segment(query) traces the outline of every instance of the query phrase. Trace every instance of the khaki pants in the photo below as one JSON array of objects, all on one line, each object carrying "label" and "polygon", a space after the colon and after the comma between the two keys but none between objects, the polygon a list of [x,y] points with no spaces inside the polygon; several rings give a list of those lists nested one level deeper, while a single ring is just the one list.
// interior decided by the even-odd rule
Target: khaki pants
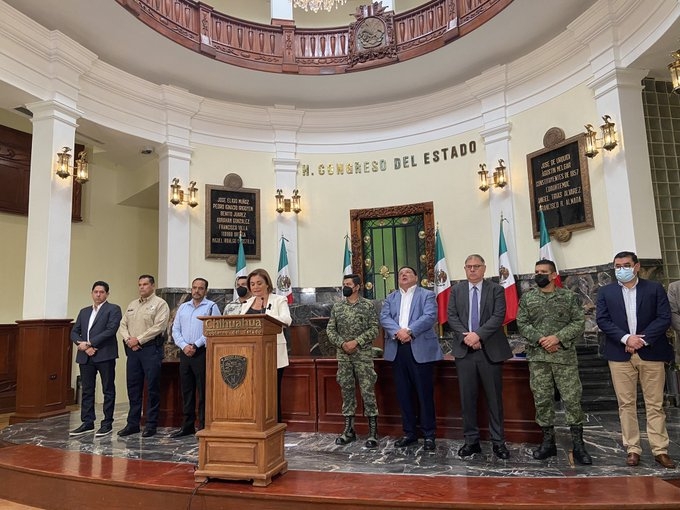
[{"label": "khaki pants", "polygon": [[615,391],[617,396],[622,433],[623,444],[628,453],[634,453],[641,454],[640,435],[637,414],[637,384],[639,379],[645,403],[648,439],[654,456],[667,453],[669,441],[666,425],[666,416],[663,407],[663,403],[665,380],[665,363],[657,361],[644,361],[637,354],[633,354],[629,362],[608,362]]}]

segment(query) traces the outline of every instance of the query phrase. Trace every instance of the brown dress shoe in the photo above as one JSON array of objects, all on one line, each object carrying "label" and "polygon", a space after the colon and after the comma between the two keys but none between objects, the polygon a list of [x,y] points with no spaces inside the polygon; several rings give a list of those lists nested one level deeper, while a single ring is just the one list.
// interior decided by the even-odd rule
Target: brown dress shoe
[{"label": "brown dress shoe", "polygon": [[640,455],[632,452],[627,454],[626,463],[629,466],[633,467],[638,465],[640,460]]},{"label": "brown dress shoe", "polygon": [[660,454],[655,456],[655,460],[665,468],[670,469],[674,469],[676,466],[675,462],[666,454]]}]

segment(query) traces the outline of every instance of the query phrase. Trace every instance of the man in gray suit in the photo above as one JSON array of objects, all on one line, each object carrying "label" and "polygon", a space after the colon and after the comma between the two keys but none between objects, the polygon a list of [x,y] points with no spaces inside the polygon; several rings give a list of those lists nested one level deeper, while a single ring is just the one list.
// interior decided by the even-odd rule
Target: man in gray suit
[{"label": "man in gray suit", "polygon": [[[416,423],[418,416],[424,440],[424,450],[434,451],[436,423],[434,403],[434,362],[442,359],[443,355],[437,336],[433,328],[437,318],[437,306],[434,293],[418,286],[418,278],[415,269],[406,266],[399,269],[398,276],[399,289],[394,291],[385,299],[380,316],[380,322],[385,332],[384,359],[392,363],[397,396],[401,411],[404,436],[395,442],[395,447],[404,447],[418,442]],[[418,397],[419,409],[417,415],[413,405],[414,396]]]},{"label": "man in gray suit", "polygon": [[493,282],[484,280],[486,266],[483,258],[477,254],[472,254],[465,261],[465,269],[467,280],[459,283],[452,289],[448,309],[448,322],[455,335],[452,347],[452,353],[455,358],[459,384],[465,444],[458,451],[458,456],[465,457],[481,452],[479,429],[477,419],[477,404],[480,380],[485,395],[489,412],[489,427],[495,455],[501,459],[508,459],[510,455],[504,441],[502,388],[502,363],[513,356],[503,327],[506,308],[505,296],[503,287]]},{"label": "man in gray suit", "polygon": [[95,412],[94,408],[96,375],[99,371],[104,398],[103,409],[104,416],[100,428],[95,434],[98,438],[112,433],[113,416],[115,403],[115,367],[118,356],[118,347],[116,335],[122,316],[120,306],[108,302],[109,286],[106,282],[98,281],[92,285],[92,294],[93,305],[83,308],[79,313],[71,332],[71,339],[77,347],[76,361],[79,365],[82,385],[81,416],[82,425],[70,432],[70,436],[78,436],[94,431]]}]

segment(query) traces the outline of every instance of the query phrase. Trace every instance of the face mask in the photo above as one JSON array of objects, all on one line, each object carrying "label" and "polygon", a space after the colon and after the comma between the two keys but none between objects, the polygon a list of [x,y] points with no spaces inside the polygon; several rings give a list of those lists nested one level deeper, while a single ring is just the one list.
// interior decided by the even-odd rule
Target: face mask
[{"label": "face mask", "polygon": [[550,282],[550,280],[549,275],[545,274],[535,274],[534,279],[534,280],[538,287],[543,288],[547,286]]},{"label": "face mask", "polygon": [[236,291],[239,297],[242,298],[246,296],[248,292],[248,289],[245,287],[238,286],[240,287],[237,287]]},{"label": "face mask", "polygon": [[617,280],[622,283],[626,283],[629,282],[635,278],[634,268],[628,267],[615,268],[615,275]]},{"label": "face mask", "polygon": [[343,286],[342,292],[344,297],[348,297],[352,295],[353,293],[353,288],[348,286]]}]

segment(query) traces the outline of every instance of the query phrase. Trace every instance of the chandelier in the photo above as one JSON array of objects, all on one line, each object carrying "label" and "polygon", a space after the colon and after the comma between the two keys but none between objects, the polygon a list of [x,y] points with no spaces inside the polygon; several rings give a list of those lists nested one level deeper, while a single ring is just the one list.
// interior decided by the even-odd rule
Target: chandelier
[{"label": "chandelier", "polygon": [[323,9],[329,12],[333,9],[341,5],[345,4],[346,0],[294,0],[294,7],[301,8],[308,12],[310,10],[316,13],[321,9]]}]

